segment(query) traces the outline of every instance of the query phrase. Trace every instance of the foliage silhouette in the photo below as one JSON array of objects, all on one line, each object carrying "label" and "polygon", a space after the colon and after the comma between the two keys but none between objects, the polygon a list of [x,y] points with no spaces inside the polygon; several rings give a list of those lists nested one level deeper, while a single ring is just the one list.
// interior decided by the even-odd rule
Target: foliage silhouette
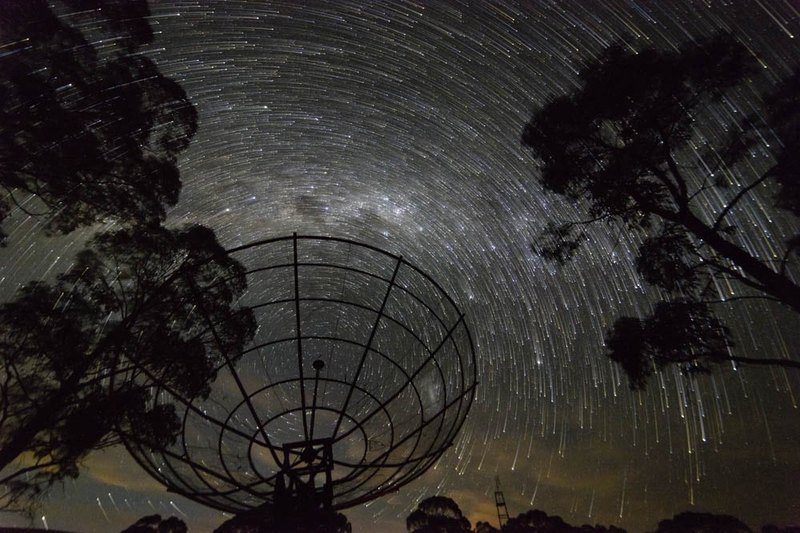
[{"label": "foliage silhouette", "polygon": [[772,524],[769,524],[762,527],[761,533],[800,533],[800,526],[783,526],[785,527],[776,526]]},{"label": "foliage silhouette", "polygon": [[[165,219],[165,207],[176,204],[181,186],[175,156],[187,147],[197,128],[197,113],[179,84],[161,74],[155,64],[139,52],[141,46],[152,41],[153,35],[146,18],[149,13],[146,0],[64,0],[60,3],[75,12],[67,19],[58,17],[44,0],[0,2],[0,36],[6,45],[0,64],[0,185],[7,192],[0,200],[0,223],[15,205],[29,214],[47,215],[46,232],[63,233],[104,220],[150,224]],[[65,24],[64,20],[73,20],[99,34],[90,36],[105,43],[96,48],[80,30]]]},{"label": "foliage silhouette", "polygon": [[476,524],[474,529],[475,533],[498,533],[501,532],[490,523],[482,521],[478,521]]},{"label": "foliage silhouette", "polygon": [[411,533],[465,533],[471,531],[471,525],[468,519],[464,517],[461,510],[456,502],[449,498],[441,496],[432,496],[420,502],[417,507],[406,519],[407,530]]},{"label": "foliage silhouette", "polygon": [[585,525],[581,526],[573,526],[567,523],[559,516],[550,516],[546,513],[540,510],[534,509],[521,514],[516,517],[509,519],[508,523],[501,528],[501,533],[625,533],[625,530],[613,526],[607,527],[598,525],[596,526]]},{"label": "foliage silhouette", "polygon": [[[690,43],[677,52],[648,49],[635,53],[616,45],[582,72],[582,87],[573,94],[555,99],[536,112],[525,128],[521,140],[534,151],[541,169],[540,181],[545,189],[587,206],[588,220],[576,222],[550,222],[533,246],[542,257],[562,263],[571,259],[587,238],[584,227],[605,221],[643,236],[635,265],[645,280],[661,289],[668,299],[657,306],[652,315],[642,320],[628,317],[620,318],[609,333],[608,356],[622,363],[633,387],[643,387],[649,375],[672,360],[690,370],[708,370],[711,364],[727,361],[800,367],[798,361],[737,358],[731,355],[729,333],[714,316],[712,306],[742,299],[761,298],[776,301],[800,313],[800,287],[793,281],[800,236],[794,235],[787,242],[780,261],[765,260],[749,252],[743,236],[731,219],[739,207],[756,198],[767,185],[776,192],[775,207],[800,216],[800,70],[764,97],[765,112],[728,125],[726,137],[701,136],[695,126],[709,117],[727,94],[746,81],[754,70],[754,60],[744,47],[726,34],[703,41]],[[772,145],[774,163],[749,184],[739,185],[733,177],[748,163],[757,139],[767,129],[779,138]],[[720,298],[717,285],[736,285],[738,298]],[[713,168],[693,168],[686,162],[698,159],[697,150],[702,161],[717,162]],[[676,340],[665,334],[678,325],[689,326]],[[710,206],[718,196],[727,200],[714,213]]]},{"label": "foliage silhouette", "polygon": [[247,287],[243,266],[226,255],[210,230],[199,225],[177,230],[159,227],[130,228],[96,236],[85,250],[79,253],[72,268],[50,285],[37,281],[24,286],[16,300],[0,306],[0,488],[0,508],[7,510],[28,510],[40,494],[61,479],[78,476],[78,464],[89,451],[119,443],[120,435],[150,447],[171,442],[181,426],[172,406],[156,404],[150,396],[153,380],[187,398],[207,396],[217,369],[226,358],[234,359],[256,330],[251,310],[235,308],[235,302]]},{"label": "foliage silhouette", "polygon": [[718,515],[709,513],[683,512],[676,515],[671,519],[661,520],[658,525],[658,529],[654,533],[752,533],[751,529],[735,517],[728,515]]},{"label": "foliage silhouette", "polygon": [[156,514],[143,517],[120,533],[187,533],[188,529],[185,523],[176,517],[170,517],[164,520],[160,515]]}]

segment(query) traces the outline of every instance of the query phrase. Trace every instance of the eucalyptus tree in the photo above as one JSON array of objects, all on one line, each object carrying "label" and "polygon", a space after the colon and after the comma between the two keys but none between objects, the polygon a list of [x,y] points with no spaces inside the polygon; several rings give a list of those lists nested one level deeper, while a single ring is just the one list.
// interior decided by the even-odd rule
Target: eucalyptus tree
[{"label": "eucalyptus tree", "polygon": [[[769,239],[767,233],[755,234],[736,225],[736,210],[764,198],[764,189],[772,190],[774,207],[790,216],[800,216],[800,70],[762,95],[763,109],[739,119],[732,118],[719,133],[705,131],[702,123],[719,118],[719,105],[730,101],[732,93],[755,77],[755,60],[747,49],[727,34],[705,40],[692,42],[676,51],[650,48],[635,52],[615,45],[583,70],[579,90],[554,99],[536,111],[522,133],[523,144],[533,149],[540,170],[539,179],[544,189],[574,201],[586,210],[585,221],[551,221],[533,246],[543,257],[563,263],[571,259],[587,239],[584,227],[606,223],[637,234],[641,242],[635,264],[643,279],[661,289],[664,299],[648,318],[620,317],[607,336],[607,355],[622,364],[634,387],[642,387],[655,369],[675,363],[690,371],[707,371],[713,364],[730,361],[800,367],[797,361],[733,356],[730,331],[718,320],[715,305],[731,305],[738,299],[761,298],[778,302],[794,312],[800,312],[800,286],[796,281],[800,234],[789,236],[776,258],[753,253],[744,239]],[[771,138],[769,161],[752,179],[751,162],[762,138]],[[720,285],[736,286],[741,297],[731,298],[717,290]]]},{"label": "eucalyptus tree", "polygon": [[138,227],[98,235],[54,283],[32,282],[22,288],[16,299],[0,307],[0,509],[25,510],[55,482],[78,475],[79,463],[89,452],[119,443],[121,437],[155,448],[171,442],[180,429],[180,422],[171,404],[160,404],[154,396],[154,383],[188,399],[207,396],[218,369],[224,364],[233,364],[256,329],[251,309],[236,305],[247,286],[243,267],[223,252],[212,231],[199,225],[172,231],[158,226],[143,231]]},{"label": "eucalyptus tree", "polygon": [[0,223],[16,208],[44,218],[48,233],[64,233],[101,221],[148,224],[165,220],[165,208],[176,203],[182,185],[175,157],[187,147],[197,128],[197,113],[180,84],[162,74],[156,64],[141,52],[153,39],[145,0],[64,0],[51,4],[44,0],[0,1],[0,110],[0,185],[6,193],[0,196]]},{"label": "eucalyptus tree", "polygon": [[457,503],[450,498],[442,496],[432,496],[421,501],[416,508],[406,519],[407,531],[411,533],[431,533],[435,532],[458,533],[467,533],[471,531],[471,525],[469,521],[463,514]]}]

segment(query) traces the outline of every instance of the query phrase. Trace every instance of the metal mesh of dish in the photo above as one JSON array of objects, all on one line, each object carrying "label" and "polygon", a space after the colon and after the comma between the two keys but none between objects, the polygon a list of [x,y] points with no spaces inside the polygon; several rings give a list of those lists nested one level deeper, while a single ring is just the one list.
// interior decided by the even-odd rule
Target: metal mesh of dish
[{"label": "metal mesh of dish", "polygon": [[221,510],[239,512],[272,501],[286,453],[302,453],[303,443],[328,442],[333,467],[330,473],[333,507],[340,509],[373,499],[413,480],[431,466],[452,443],[470,408],[476,383],[475,356],[468,328],[458,307],[434,280],[401,258],[367,245],[336,238],[291,236],[249,244],[228,252],[247,268],[248,290],[239,305],[253,309],[258,325],[256,336],[242,354],[230,354],[220,367],[209,398],[188,402],[162,386],[156,386],[155,401],[175,404],[184,424],[175,444],[155,452],[128,442],[130,451],[150,474],[174,491]]}]

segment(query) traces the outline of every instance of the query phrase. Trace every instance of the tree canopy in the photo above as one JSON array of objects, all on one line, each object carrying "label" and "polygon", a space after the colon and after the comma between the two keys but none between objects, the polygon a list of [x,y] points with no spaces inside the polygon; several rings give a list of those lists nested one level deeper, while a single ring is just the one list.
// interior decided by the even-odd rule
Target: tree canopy
[{"label": "tree canopy", "polygon": [[[154,62],[141,54],[141,47],[152,41],[153,35],[146,18],[149,13],[146,0],[109,1],[63,0],[62,5],[78,13],[66,18],[59,17],[45,0],[28,0],[24,2],[0,2],[0,40],[4,48],[0,63],[0,185],[6,192],[0,200],[0,223],[15,206],[30,214],[47,216],[45,229],[51,233],[67,233],[79,227],[106,220],[151,224],[165,219],[165,207],[176,204],[181,185],[175,156],[187,147],[197,128],[197,113],[179,84],[161,74]],[[81,23],[78,27],[69,26],[64,20]],[[91,39],[80,28],[91,28]]]},{"label": "tree canopy", "polygon": [[[522,134],[523,143],[534,150],[544,189],[569,198],[585,208],[588,216],[584,221],[551,221],[534,246],[543,257],[561,262],[569,261],[586,241],[585,226],[605,222],[636,232],[641,242],[635,266],[642,278],[660,289],[664,299],[647,318],[622,317],[607,335],[608,356],[622,364],[634,387],[642,387],[653,370],[674,362],[689,370],[709,370],[710,364],[728,361],[800,367],[800,363],[789,360],[756,360],[732,356],[730,333],[715,316],[713,306],[738,300],[717,289],[721,285],[737,286],[744,299],[761,298],[779,302],[795,312],[800,312],[800,288],[791,275],[797,271],[798,234],[790,237],[777,257],[758,257],[746,243],[755,236],[736,225],[737,209],[765,195],[763,189],[772,187],[775,208],[800,216],[800,70],[763,95],[764,110],[725,125],[725,134],[704,133],[701,125],[730,94],[754,75],[754,57],[729,35],[718,35],[707,40],[689,43],[676,52],[650,48],[636,52],[614,45],[582,72],[580,89],[569,95],[558,97],[536,111]],[[771,160],[749,183],[746,176],[759,136],[773,137]],[[677,337],[668,333],[684,328]]]},{"label": "tree canopy", "polygon": [[463,514],[457,503],[450,498],[442,496],[433,496],[421,501],[416,508],[406,519],[407,530],[411,533],[467,533],[471,531],[471,525],[469,521]]},{"label": "tree canopy", "polygon": [[42,491],[60,479],[77,476],[79,462],[89,451],[116,444],[122,437],[147,446],[159,446],[172,441],[181,426],[172,406],[159,404],[152,394],[154,382],[188,399],[207,396],[218,368],[235,360],[256,329],[252,311],[235,305],[247,286],[243,266],[226,255],[210,230],[199,225],[172,231],[159,226],[148,228],[130,228],[96,236],[77,257],[71,269],[60,275],[54,283],[34,282],[24,286],[15,300],[0,306],[0,483],[0,507],[9,510],[25,509]]},{"label": "tree canopy", "polygon": [[501,533],[626,533],[625,529],[621,529],[614,526],[606,527],[601,525],[593,526],[589,525],[573,526],[567,523],[559,516],[555,516],[549,515],[543,511],[535,509],[520,514],[516,517],[510,519],[501,529]]},{"label": "tree canopy", "polygon": [[655,533],[752,533],[752,530],[745,524],[738,519],[730,515],[721,515],[709,513],[695,512],[686,511],[675,515],[673,518],[660,521],[657,529]]},{"label": "tree canopy", "polygon": [[187,533],[188,529],[185,523],[176,517],[172,516],[164,520],[159,514],[145,516],[139,519],[132,525],[120,533]]}]

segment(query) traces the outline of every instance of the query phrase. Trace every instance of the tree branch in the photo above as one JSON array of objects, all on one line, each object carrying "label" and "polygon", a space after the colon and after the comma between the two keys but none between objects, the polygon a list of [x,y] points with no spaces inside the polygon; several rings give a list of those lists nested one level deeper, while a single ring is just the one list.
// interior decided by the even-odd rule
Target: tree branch
[{"label": "tree branch", "polygon": [[670,211],[644,198],[640,192],[635,189],[632,189],[630,195],[637,204],[640,210],[646,213],[649,212],[671,222],[679,223],[679,213],[676,211]]},{"label": "tree branch", "polygon": [[673,176],[678,189],[678,194],[680,199],[679,206],[686,206],[688,203],[688,194],[686,181],[672,155],[669,145],[664,137],[662,136],[665,148],[665,157],[667,161],[668,167]]},{"label": "tree branch", "polygon": [[708,304],[722,304],[734,302],[739,301],[744,301],[759,300],[775,302],[781,303],[779,302],[781,301],[776,298],[768,296],[756,296],[738,296],[725,299],[713,300],[708,300],[704,299],[701,303]]},{"label": "tree branch", "polygon": [[730,276],[730,279],[737,281],[760,292],[765,292],[765,287],[762,285],[746,277],[732,269],[716,263],[708,265],[718,272]]},{"label": "tree branch", "polygon": [[735,356],[730,356],[728,360],[741,364],[767,366],[779,366],[787,368],[793,368],[800,369],[800,361],[796,361],[788,359],[768,358],[755,358]]},{"label": "tree branch", "polygon": [[787,247],[782,258],[780,262],[780,268],[779,272],[785,276],[787,273],[787,267],[791,253],[797,249],[799,245],[795,244],[796,245],[791,245]]},{"label": "tree branch", "polygon": [[38,462],[36,464],[21,468],[16,470],[11,474],[1,479],[0,480],[0,485],[5,484],[22,475],[37,470],[39,470],[60,464],[58,461],[51,461],[44,463]]},{"label": "tree branch", "polygon": [[716,218],[712,228],[714,231],[718,231],[724,219],[730,210],[750,191],[768,179],[771,172],[775,167],[774,167],[766,172],[759,178],[740,190],[728,204],[727,204]]},{"label": "tree branch", "polygon": [[4,185],[0,184],[0,186],[6,191],[7,195],[11,200],[13,204],[25,214],[29,216],[35,217],[40,216],[44,216],[52,213],[52,208],[46,200],[42,196],[37,194],[30,191],[25,191],[41,199],[50,210],[42,213],[37,213],[27,210],[16,198],[13,191]]}]

